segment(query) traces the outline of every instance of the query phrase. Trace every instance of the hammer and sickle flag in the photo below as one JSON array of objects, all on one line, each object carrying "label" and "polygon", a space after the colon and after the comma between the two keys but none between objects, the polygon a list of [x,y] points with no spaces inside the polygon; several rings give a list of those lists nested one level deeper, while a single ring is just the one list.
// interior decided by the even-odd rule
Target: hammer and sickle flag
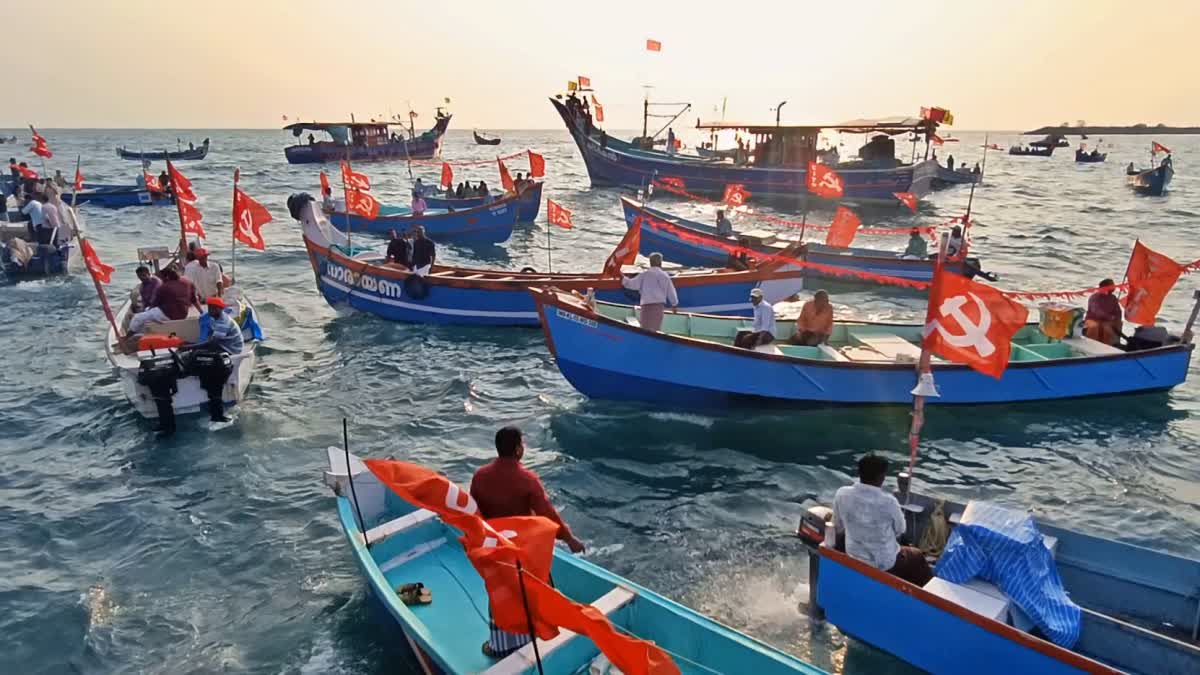
[{"label": "hammer and sickle flag", "polygon": [[999,379],[1009,363],[1012,337],[1026,324],[1028,312],[1026,308],[997,289],[940,268],[936,272],[931,290],[924,331],[924,348],[949,361],[966,365],[980,372]]}]

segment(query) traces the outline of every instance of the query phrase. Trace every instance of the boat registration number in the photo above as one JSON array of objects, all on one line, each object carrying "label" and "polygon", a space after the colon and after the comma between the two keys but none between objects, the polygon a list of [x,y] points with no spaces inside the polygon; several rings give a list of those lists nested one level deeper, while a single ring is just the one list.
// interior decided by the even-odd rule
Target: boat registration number
[{"label": "boat registration number", "polygon": [[401,298],[404,294],[402,283],[355,272],[343,266],[330,262],[326,262],[325,275],[330,280],[344,284],[369,292],[376,293],[384,297],[395,298]]},{"label": "boat registration number", "polygon": [[589,319],[564,310],[560,308],[555,310],[557,317],[583,325],[590,328],[595,328],[599,326],[595,320]]}]

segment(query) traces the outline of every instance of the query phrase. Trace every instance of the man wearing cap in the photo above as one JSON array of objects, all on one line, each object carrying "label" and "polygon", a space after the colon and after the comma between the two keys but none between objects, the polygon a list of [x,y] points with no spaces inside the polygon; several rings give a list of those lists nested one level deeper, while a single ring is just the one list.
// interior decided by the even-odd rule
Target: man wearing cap
[{"label": "man wearing cap", "polygon": [[[222,352],[231,356],[242,353],[244,342],[241,331],[221,297],[208,297],[206,302],[208,311],[199,321],[199,337],[195,346],[199,349],[210,352]],[[225,422],[223,394],[224,386],[232,370],[227,359],[222,358],[199,373],[201,384],[208,396],[210,419],[215,422]]]},{"label": "man wearing cap", "polygon": [[750,349],[773,342],[776,329],[776,325],[773,308],[770,303],[764,301],[762,288],[754,288],[749,295],[754,308],[754,315],[752,327],[749,332],[741,331],[735,338],[735,346]]},{"label": "man wearing cap", "polygon": [[196,259],[186,265],[183,276],[192,282],[201,298],[220,297],[224,289],[222,277],[222,270],[219,264],[209,261],[207,248],[198,248],[194,251]]},{"label": "man wearing cap", "polygon": [[661,253],[656,252],[649,255],[650,268],[644,272],[632,277],[622,279],[622,285],[626,288],[638,291],[640,295],[640,326],[651,331],[660,331],[666,306],[677,307],[679,301],[670,276],[662,268],[663,257]]}]

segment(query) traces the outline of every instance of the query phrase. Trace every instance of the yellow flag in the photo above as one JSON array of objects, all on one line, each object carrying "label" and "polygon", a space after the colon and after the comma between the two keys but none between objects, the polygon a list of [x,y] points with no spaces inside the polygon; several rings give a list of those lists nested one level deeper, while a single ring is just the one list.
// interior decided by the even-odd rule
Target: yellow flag
[{"label": "yellow flag", "polygon": [[576,91],[578,87],[578,83],[575,81],[569,81],[566,89],[570,92],[572,91]]},{"label": "yellow flag", "polygon": [[946,125],[953,125],[954,118],[951,112],[947,111],[944,116],[943,123]]}]

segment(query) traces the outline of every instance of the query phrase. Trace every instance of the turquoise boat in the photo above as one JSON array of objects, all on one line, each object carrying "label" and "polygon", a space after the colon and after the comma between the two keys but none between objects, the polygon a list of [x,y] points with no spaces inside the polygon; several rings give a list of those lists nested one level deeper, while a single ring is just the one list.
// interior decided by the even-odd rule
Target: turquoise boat
[{"label": "turquoise boat", "polygon": [[[378,480],[357,457],[330,447],[325,482],[336,494],[338,514],[354,557],[373,592],[395,621],[424,673],[511,675],[538,672],[531,644],[502,659],[494,660],[482,654],[481,645],[488,639],[487,596],[484,585],[458,541],[459,532],[443,523],[434,513],[409,505]],[[555,587],[574,601],[589,604],[601,611],[620,630],[654,642],[671,655],[682,674],[751,673],[762,675],[823,673],[820,669],[766,645],[578,557],[556,550],[551,573]],[[555,639],[537,641],[545,675],[605,672],[596,646],[587,638],[563,630]],[[394,590],[402,584],[420,582],[433,593],[430,605],[404,605]],[[351,477],[355,501],[367,526],[365,532],[356,516],[350,488]]]}]

